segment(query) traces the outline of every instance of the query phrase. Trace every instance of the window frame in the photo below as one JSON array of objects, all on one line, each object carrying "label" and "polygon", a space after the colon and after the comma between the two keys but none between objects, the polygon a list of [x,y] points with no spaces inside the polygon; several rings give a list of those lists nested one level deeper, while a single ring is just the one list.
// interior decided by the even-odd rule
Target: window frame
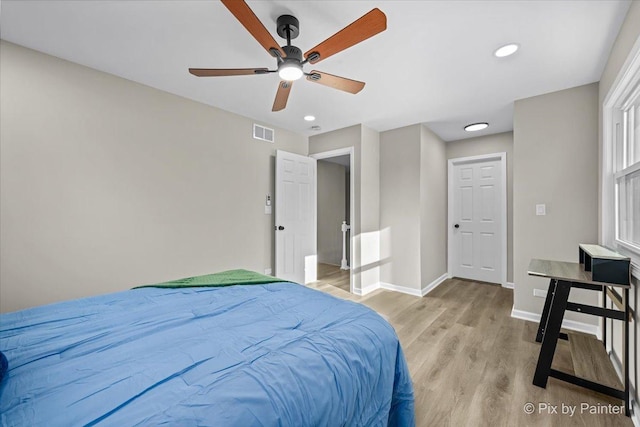
[{"label": "window frame", "polygon": [[628,129],[627,125],[628,121],[626,112],[640,96],[640,40],[638,38],[619,74],[610,89],[602,105],[603,131],[602,135],[603,141],[601,163],[601,228],[600,239],[601,243],[631,258],[633,276],[640,278],[640,245],[620,239],[619,219],[620,207],[618,182],[640,170],[640,160],[630,165],[626,162],[630,155],[627,150],[629,145],[629,133],[634,138],[640,138],[640,135],[633,135],[635,125]]}]

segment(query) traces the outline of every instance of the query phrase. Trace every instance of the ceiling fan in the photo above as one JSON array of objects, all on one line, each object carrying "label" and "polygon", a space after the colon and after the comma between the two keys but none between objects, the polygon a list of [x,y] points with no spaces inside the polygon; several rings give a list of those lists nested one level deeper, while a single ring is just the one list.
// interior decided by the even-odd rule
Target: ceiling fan
[{"label": "ceiling fan", "polygon": [[277,60],[277,70],[271,70],[264,68],[218,69],[189,68],[190,73],[199,77],[211,77],[245,75],[259,75],[277,72],[282,80],[279,84],[272,110],[279,111],[285,109],[293,81],[305,75],[307,80],[354,94],[359,92],[365,86],[364,82],[353,80],[314,70],[308,73],[302,70],[306,63],[314,64],[386,30],[386,17],[383,12],[375,8],[335,34],[303,54],[298,47],[291,45],[291,40],[296,38],[299,34],[299,20],[290,15],[283,15],[277,18],[277,34],[286,40],[286,45],[280,47],[273,37],[249,7],[244,0],[220,0],[224,5],[262,46]]}]

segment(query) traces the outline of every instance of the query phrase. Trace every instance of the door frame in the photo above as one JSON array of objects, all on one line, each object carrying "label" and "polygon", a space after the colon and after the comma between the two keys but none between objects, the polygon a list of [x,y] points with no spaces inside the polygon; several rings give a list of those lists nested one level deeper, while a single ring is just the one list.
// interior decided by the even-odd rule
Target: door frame
[{"label": "door frame", "polygon": [[500,152],[496,153],[458,158],[448,159],[448,191],[447,196],[448,200],[447,227],[447,242],[448,246],[447,255],[448,278],[452,278],[453,265],[452,261],[453,255],[453,234],[451,231],[454,225],[455,220],[452,218],[453,210],[454,186],[453,171],[454,166],[463,164],[480,162],[494,160],[500,161],[500,169],[502,186],[500,197],[500,204],[501,230],[502,236],[500,244],[502,253],[501,260],[501,286],[507,287],[507,226],[507,183],[506,152]]},{"label": "door frame", "polygon": [[[310,154],[309,157],[319,160],[346,155],[350,156],[350,211],[349,223],[350,227],[349,240],[349,271],[350,293],[354,293],[353,280],[354,240],[354,227],[355,219],[354,210],[355,180],[355,170],[354,166],[355,160],[355,151],[353,146],[318,153]],[[316,219],[318,216],[318,205],[316,202]]]}]

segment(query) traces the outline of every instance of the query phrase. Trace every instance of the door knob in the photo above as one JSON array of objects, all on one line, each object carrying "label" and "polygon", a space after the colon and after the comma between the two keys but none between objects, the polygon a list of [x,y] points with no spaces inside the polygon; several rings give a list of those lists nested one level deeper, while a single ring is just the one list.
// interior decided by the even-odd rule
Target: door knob
[{"label": "door knob", "polygon": [[277,226],[276,229],[280,231],[284,230],[285,228],[286,227],[279,225],[281,226]]},{"label": "door knob", "polygon": [[460,227],[459,224],[455,224],[454,227],[454,228],[458,229]]}]

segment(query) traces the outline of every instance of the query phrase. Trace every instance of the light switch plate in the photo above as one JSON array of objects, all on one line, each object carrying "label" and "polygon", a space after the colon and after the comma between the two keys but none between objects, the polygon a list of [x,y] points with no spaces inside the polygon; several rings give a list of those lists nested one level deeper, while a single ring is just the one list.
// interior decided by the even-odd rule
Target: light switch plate
[{"label": "light switch plate", "polygon": [[270,206],[265,206],[265,214],[270,215],[272,214],[272,206],[268,205]]},{"label": "light switch plate", "polygon": [[536,215],[538,216],[542,216],[546,215],[546,205],[544,204],[537,204],[536,207]]}]

